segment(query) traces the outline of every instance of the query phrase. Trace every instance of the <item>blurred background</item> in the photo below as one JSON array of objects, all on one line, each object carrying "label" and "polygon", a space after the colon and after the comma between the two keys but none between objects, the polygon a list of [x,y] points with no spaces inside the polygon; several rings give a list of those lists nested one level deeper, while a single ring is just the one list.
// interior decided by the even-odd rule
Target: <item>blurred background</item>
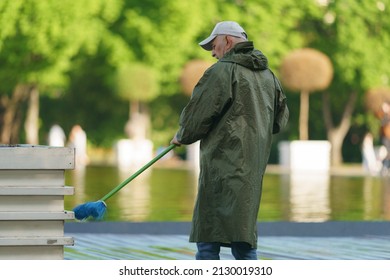
[{"label": "blurred background", "polygon": [[[287,129],[275,136],[269,164],[290,167],[294,158],[290,144],[304,141],[324,143],[328,158],[317,160],[307,166],[327,165],[321,171],[348,166],[362,167],[362,173],[357,172],[342,179],[331,174],[315,183],[317,198],[310,202],[300,202],[299,197],[310,197],[313,191],[307,188],[288,188],[295,182],[302,186],[300,177],[278,171],[264,180],[275,187],[269,190],[269,203],[281,202],[265,220],[320,220],[341,219],[337,214],[345,210],[347,201],[352,201],[346,219],[388,219],[390,210],[387,177],[387,115],[390,98],[390,0],[282,0],[276,1],[254,0],[142,0],[42,0],[1,0],[0,8],[0,144],[25,144],[76,147],[77,168],[68,175],[68,183],[75,186],[77,195],[66,203],[69,208],[87,198],[95,200],[129,175],[132,168],[150,159],[157,152],[168,145],[177,129],[180,112],[189,100],[193,88],[204,71],[217,61],[197,44],[209,35],[218,21],[233,20],[241,24],[256,47],[268,57],[269,66],[282,82],[290,111],[290,120]],[[131,208],[112,207],[111,219],[144,220],[162,220],[165,214],[171,220],[189,220],[196,191],[196,148],[192,148],[181,147],[160,163],[161,170],[154,170],[142,193],[117,196],[115,200],[125,199],[124,204],[135,197],[140,204]],[[171,215],[160,210],[165,207],[154,201],[159,217],[150,216],[154,208],[141,206],[163,196],[158,193],[153,196],[154,185],[163,185],[164,190],[171,185],[178,185],[177,191],[169,190],[170,199],[183,194],[172,201],[173,206],[181,203],[183,208],[174,208]],[[182,162],[194,158],[195,164],[183,169]],[[292,210],[294,205],[304,205],[306,215],[297,210]],[[340,193],[355,195],[343,199]],[[334,210],[334,202],[342,199],[340,204]],[[144,214],[133,214],[144,207]],[[317,206],[310,210],[308,204]]]}]

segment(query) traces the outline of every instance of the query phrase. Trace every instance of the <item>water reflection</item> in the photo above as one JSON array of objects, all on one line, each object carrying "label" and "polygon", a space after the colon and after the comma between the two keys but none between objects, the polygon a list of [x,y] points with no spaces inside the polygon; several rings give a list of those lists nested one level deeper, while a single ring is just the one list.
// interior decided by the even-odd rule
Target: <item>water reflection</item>
[{"label": "water reflection", "polygon": [[329,180],[330,182],[329,174],[324,172],[309,172],[311,173],[297,171],[292,173],[290,176],[290,211],[291,215],[290,220],[300,222],[321,222],[329,220],[330,215],[329,194]]},{"label": "water reflection", "polygon": [[[264,179],[263,192],[259,215],[259,220],[266,221],[281,221],[314,222],[346,220],[390,220],[390,178],[385,178],[365,176],[331,176],[327,174],[294,172],[293,174],[284,174],[270,173],[265,175]],[[150,168],[136,178],[107,201],[108,209],[105,219],[111,221],[190,221],[197,192],[197,171],[186,168]],[[75,187],[75,196],[65,196],[65,209],[71,209],[77,205],[85,202],[98,200],[131,175],[131,171],[123,172],[114,167],[88,166],[83,170],[66,171],[66,184]]]},{"label": "water reflection", "polygon": [[379,188],[379,184],[375,184],[375,182],[369,177],[368,177],[364,179],[363,188],[363,197],[364,211],[363,213],[364,219],[372,219],[379,211],[380,213],[380,203],[375,203],[376,198],[380,197],[379,193],[378,192]]},{"label": "water reflection", "polygon": [[[150,203],[151,199],[150,190],[150,180],[151,172],[150,170],[146,170],[126,186],[121,189],[121,193],[118,197],[118,203],[121,210],[122,208],[122,216],[126,219],[130,219],[137,222],[146,220],[150,213]],[[118,170],[119,174],[119,178],[121,182],[127,179],[131,174],[122,170]]]},{"label": "water reflection", "polygon": [[381,212],[383,212],[383,218],[386,220],[390,220],[390,177],[384,177],[382,180],[382,186],[380,196],[382,197],[381,202],[382,203]]},{"label": "water reflection", "polygon": [[377,178],[373,177],[364,177],[363,192],[363,198],[364,212],[363,218],[366,220],[375,220],[382,216],[386,220],[390,220],[390,178],[388,177]]},{"label": "water reflection", "polygon": [[73,172],[69,172],[67,176],[71,176],[69,181],[73,183],[70,185],[74,187],[77,186],[77,195],[74,196],[76,204],[81,204],[85,202],[85,192],[86,166],[81,166],[83,167],[77,167]]}]

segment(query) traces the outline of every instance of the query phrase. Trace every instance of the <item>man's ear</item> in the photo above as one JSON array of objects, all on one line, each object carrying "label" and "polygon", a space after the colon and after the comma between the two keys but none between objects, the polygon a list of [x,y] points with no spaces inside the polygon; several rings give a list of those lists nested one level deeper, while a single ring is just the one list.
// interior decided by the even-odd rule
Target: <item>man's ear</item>
[{"label": "man's ear", "polygon": [[225,37],[227,42],[226,46],[227,46],[229,50],[233,47],[233,42],[234,44],[233,39],[231,36],[227,36]]}]

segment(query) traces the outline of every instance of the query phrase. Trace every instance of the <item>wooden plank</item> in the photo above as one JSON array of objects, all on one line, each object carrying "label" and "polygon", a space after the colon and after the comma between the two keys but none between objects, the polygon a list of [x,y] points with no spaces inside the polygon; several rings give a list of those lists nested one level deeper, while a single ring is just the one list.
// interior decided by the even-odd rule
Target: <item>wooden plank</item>
[{"label": "wooden plank", "polygon": [[68,147],[57,147],[43,146],[25,145],[5,146],[3,144],[0,148],[0,169],[74,169],[75,165],[75,149]]},{"label": "wooden plank", "polygon": [[15,186],[19,187],[26,186],[30,187],[37,186],[63,186],[65,183],[65,170],[0,170],[0,186]]},{"label": "wooden plank", "polygon": [[58,245],[67,246],[73,246],[74,244],[74,239],[71,237],[56,236],[50,237],[44,236],[46,237],[16,237],[12,238],[8,237],[4,238],[5,237],[0,237],[0,246],[60,246]]},{"label": "wooden plank", "polygon": [[27,220],[22,221],[16,220],[7,220],[3,221],[0,221],[0,236],[3,237],[29,236],[64,236],[64,220],[46,220],[41,221],[33,220]]},{"label": "wooden plank", "polygon": [[47,196],[49,195],[41,196],[36,196],[38,195],[30,196],[21,195],[15,196],[10,196],[0,196],[0,212],[60,212],[64,211],[64,196]]},{"label": "wooden plank", "polygon": [[17,186],[0,186],[0,196],[22,196],[26,195],[35,196],[45,196],[68,195],[73,195],[74,193],[74,188],[69,186],[60,187],[56,186],[39,186],[35,187]]},{"label": "wooden plank", "polygon": [[0,260],[64,260],[64,246],[5,246],[0,248]]},{"label": "wooden plank", "polygon": [[69,211],[65,211],[63,212],[0,212],[0,221],[11,220],[17,220],[21,221],[26,220],[65,220],[74,219],[74,212]]}]

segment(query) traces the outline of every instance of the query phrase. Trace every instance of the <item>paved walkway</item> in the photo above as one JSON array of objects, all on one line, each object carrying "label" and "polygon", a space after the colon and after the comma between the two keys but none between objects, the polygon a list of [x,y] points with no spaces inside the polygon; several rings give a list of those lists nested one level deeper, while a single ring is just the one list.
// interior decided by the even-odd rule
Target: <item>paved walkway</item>
[{"label": "paved walkway", "polygon": [[[110,260],[114,259],[131,260],[193,260],[196,252],[195,245],[188,242],[188,236],[180,235],[138,235],[124,234],[120,235],[110,234],[74,234],[75,242],[75,246],[65,248],[65,259],[82,260]],[[274,260],[374,260],[390,259],[390,237],[377,237],[370,237],[353,238],[343,237],[331,237],[327,238],[315,237],[311,238],[307,237],[265,237],[259,238],[258,253],[259,259]],[[230,252],[228,248],[223,248],[221,254],[221,259],[232,259]]]},{"label": "paved walkway", "polygon": [[[258,251],[259,259],[274,260],[297,260],[301,259],[310,260],[375,260],[390,259],[390,233],[389,229],[390,223],[363,223],[346,222],[338,223],[311,223],[307,224],[287,223],[267,223],[259,225],[263,230],[263,234],[259,236],[258,245]],[[76,245],[65,248],[65,259],[78,260],[93,260],[97,259],[104,260],[116,259],[129,260],[193,260],[196,252],[196,245],[188,242],[188,235],[182,232],[188,230],[189,223],[91,223],[66,225],[66,235],[74,237]],[[221,259],[232,259],[229,248],[224,248],[221,252]]]}]

